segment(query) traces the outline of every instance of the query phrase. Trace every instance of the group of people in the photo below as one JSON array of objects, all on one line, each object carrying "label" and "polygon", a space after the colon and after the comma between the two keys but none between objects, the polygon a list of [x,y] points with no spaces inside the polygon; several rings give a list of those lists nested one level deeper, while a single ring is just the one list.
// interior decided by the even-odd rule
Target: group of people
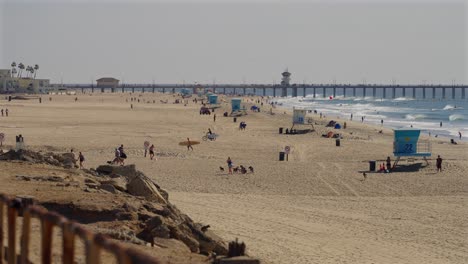
[{"label": "group of people", "polygon": [[[229,174],[233,174],[233,172],[237,173],[246,174],[247,172],[247,168],[246,168],[242,165],[235,167],[234,166],[233,162],[229,156],[226,162],[228,166],[228,172]],[[254,168],[251,166],[249,166],[248,169],[251,172],[249,173],[254,173]],[[222,167],[220,167],[221,171],[224,171],[224,168]]]},{"label": "group of people", "polygon": [[9,111],[7,107],[5,110],[3,109],[0,110],[2,118],[4,116],[8,117],[9,113]]},{"label": "group of people", "polygon": [[118,164],[123,166],[124,164],[125,166],[125,160],[127,157],[126,153],[124,151],[123,143],[121,146],[115,149],[115,156],[113,162],[112,160],[112,164]]},{"label": "group of people", "polygon": [[151,143],[151,146],[149,146],[149,141],[147,144],[145,141],[144,148],[145,152],[144,153],[144,157],[147,157],[148,151],[149,153],[150,159],[153,160],[155,155],[154,148],[155,148],[153,143],[152,145]]},{"label": "group of people", "polygon": [[82,169],[84,168],[83,162],[84,164],[85,159],[84,154],[83,156],[82,152],[79,152],[78,159],[75,158],[75,156],[74,149],[71,149],[72,157],[75,165],[76,167],[76,163],[78,160],[79,164],[79,168]]},{"label": "group of people", "polygon": [[243,120],[242,122],[240,122],[239,126],[239,130],[245,130],[247,125]]}]

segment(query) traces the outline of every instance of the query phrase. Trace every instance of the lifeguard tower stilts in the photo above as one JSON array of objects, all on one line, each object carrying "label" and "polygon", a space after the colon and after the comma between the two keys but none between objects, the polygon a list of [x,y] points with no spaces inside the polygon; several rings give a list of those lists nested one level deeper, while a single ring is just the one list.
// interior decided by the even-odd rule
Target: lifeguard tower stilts
[{"label": "lifeguard tower stilts", "polygon": [[428,166],[429,164],[426,158],[432,156],[431,150],[431,146],[430,142],[426,140],[424,141],[419,140],[421,130],[417,129],[394,129],[394,144],[393,153],[396,158],[393,167],[397,165],[401,157],[422,157],[426,162]]},{"label": "lifeguard tower stilts", "polygon": [[293,108],[293,123],[291,129],[291,130],[293,129],[295,125],[310,125],[312,127],[312,131],[315,131],[315,129],[312,123],[309,123],[309,122],[306,124],[305,119],[307,111],[306,109],[298,108]]}]

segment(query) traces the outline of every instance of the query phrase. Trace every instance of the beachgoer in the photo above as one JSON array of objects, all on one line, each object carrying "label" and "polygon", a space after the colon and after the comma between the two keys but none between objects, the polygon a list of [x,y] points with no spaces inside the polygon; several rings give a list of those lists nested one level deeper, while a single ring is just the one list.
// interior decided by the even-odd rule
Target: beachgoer
[{"label": "beachgoer", "polygon": [[147,155],[148,150],[148,146],[145,141],[144,146],[144,157],[148,156]]},{"label": "beachgoer", "polygon": [[439,154],[437,160],[436,158],[436,163],[437,171],[440,172],[442,171],[442,159]]},{"label": "beachgoer", "polygon": [[351,113],[350,118],[351,122],[353,119],[353,114]]},{"label": "beachgoer", "polygon": [[388,156],[386,160],[386,166],[388,171],[392,170],[391,169],[391,160],[389,156]]},{"label": "beachgoer", "polygon": [[344,121],[343,129],[346,129],[347,127],[347,123],[345,122]]},{"label": "beachgoer", "polygon": [[154,145],[152,144],[149,149],[150,159],[153,160],[154,156]]},{"label": "beachgoer", "polygon": [[6,117],[8,117],[9,112],[8,108],[6,108],[5,113]]},{"label": "beachgoer", "polygon": [[4,111],[5,110],[1,109],[1,116],[4,116]]},{"label": "beachgoer", "polygon": [[362,122],[364,122],[364,118],[366,117],[362,116],[361,119]]},{"label": "beachgoer", "polygon": [[190,150],[190,148],[193,152],[193,147],[192,146],[189,138],[187,138],[187,150]]},{"label": "beachgoer", "polygon": [[458,135],[459,133],[459,138],[461,141],[462,137],[462,134],[459,130]]},{"label": "beachgoer", "polygon": [[133,109],[133,104],[131,104],[131,109]]},{"label": "beachgoer", "polygon": [[121,163],[120,152],[118,149],[119,148],[116,148],[114,153],[116,154],[114,155],[115,157],[113,161],[112,162],[113,164],[117,164]]},{"label": "beachgoer", "polygon": [[443,124],[441,120],[440,125],[441,128]]},{"label": "beachgoer", "polygon": [[214,123],[216,120],[216,114],[214,114],[213,119]]},{"label": "beachgoer", "polygon": [[320,119],[322,119],[322,113],[320,111]]},{"label": "beachgoer", "polygon": [[383,126],[384,121],[385,120],[381,119],[381,126]]},{"label": "beachgoer", "polygon": [[83,169],[83,163],[85,160],[85,158],[83,154],[81,153],[83,152],[79,152],[79,163],[80,169]]},{"label": "beachgoer", "polygon": [[229,174],[232,174],[232,169],[233,165],[232,161],[230,157],[228,157],[227,162],[226,160],[228,166],[229,172]]}]

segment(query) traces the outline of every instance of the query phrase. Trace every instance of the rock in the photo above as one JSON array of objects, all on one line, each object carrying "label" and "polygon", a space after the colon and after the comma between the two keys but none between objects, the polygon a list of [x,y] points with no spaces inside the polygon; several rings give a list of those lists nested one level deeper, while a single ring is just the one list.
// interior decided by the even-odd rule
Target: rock
[{"label": "rock", "polygon": [[142,176],[137,176],[130,180],[130,181],[127,185],[127,189],[129,193],[135,196],[142,196],[151,201],[156,201],[160,203],[166,204],[167,202],[164,198],[160,193],[155,185],[150,181],[146,178],[140,177]]},{"label": "rock", "polygon": [[90,184],[88,183],[94,184],[98,184],[98,182],[90,178],[87,178],[84,180],[85,184]]},{"label": "rock", "polygon": [[191,252],[187,245],[186,245],[182,242],[178,240],[170,238],[171,239],[165,238],[155,237],[154,240],[153,239],[155,245],[161,247],[161,248],[165,248],[172,249],[178,252],[190,253]]},{"label": "rock", "polygon": [[170,230],[167,226],[163,225],[161,225],[151,230],[150,232],[153,237],[170,238]]},{"label": "rock", "polygon": [[117,220],[127,220],[131,221],[132,220],[136,220],[138,219],[138,215],[134,212],[120,212],[116,214]]},{"label": "rock", "polygon": [[98,189],[100,185],[97,183],[85,183],[86,186],[92,189]]},{"label": "rock", "polygon": [[95,170],[99,173],[107,175],[116,174],[121,175],[127,177],[127,179],[131,179],[137,175],[137,172],[134,164],[130,164],[132,165],[119,166],[109,165],[102,165],[100,166]]},{"label": "rock", "polygon": [[116,188],[114,186],[110,184],[103,184],[99,186],[99,190],[100,189],[107,191],[111,193],[116,194],[117,192]]},{"label": "rock", "polygon": [[200,252],[199,248],[200,246],[199,242],[197,240],[190,236],[186,234],[182,233],[181,232],[178,236],[178,237],[184,244],[188,246],[191,251],[191,252],[198,253]]},{"label": "rock", "polygon": [[107,180],[101,181],[101,184],[109,184],[113,186],[118,190],[124,192],[128,191],[126,186],[127,182],[124,178],[115,178],[111,180]]},{"label": "rock", "polygon": [[164,222],[164,221],[163,217],[157,215],[146,221],[145,225],[146,225],[145,229],[147,230],[151,230],[163,224]]},{"label": "rock", "polygon": [[143,207],[150,212],[163,216],[168,216],[171,214],[170,210],[166,207],[156,203],[152,203],[148,202],[143,204]]},{"label": "rock", "polygon": [[260,264],[260,260],[256,259],[246,256],[236,256],[238,257],[225,258],[218,259],[216,263],[221,264]]}]

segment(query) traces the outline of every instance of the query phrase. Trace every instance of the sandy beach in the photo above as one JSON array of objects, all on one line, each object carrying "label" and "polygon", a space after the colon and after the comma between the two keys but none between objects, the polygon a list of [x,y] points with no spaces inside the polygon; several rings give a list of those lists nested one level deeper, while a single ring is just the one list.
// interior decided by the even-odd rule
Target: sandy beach
[{"label": "sandy beach", "polygon": [[[323,138],[319,135],[334,130],[324,126],[332,118],[320,119],[318,115],[308,114],[314,120],[317,133],[298,135],[279,135],[278,127],[291,127],[291,113],[275,107],[271,116],[269,105],[261,106],[261,112],[251,112],[233,122],[233,117],[223,117],[223,112],[230,111],[229,97],[221,96],[221,108],[215,110],[216,123],[211,115],[199,115],[200,103],[196,104],[189,98],[188,105],[172,103],[181,97],[170,94],[150,93],[128,94],[42,95],[42,104],[37,100],[0,100],[0,108],[8,108],[10,117],[0,117],[0,131],[6,134],[3,150],[15,145],[15,135],[22,134],[27,147],[34,150],[66,152],[72,148],[83,153],[86,158],[85,167],[94,168],[113,159],[114,149],[123,144],[128,156],[125,164],[133,164],[169,192],[171,201],[196,221],[210,224],[212,230],[228,241],[238,238],[246,243],[250,255],[260,258],[263,263],[465,263],[468,258],[467,190],[468,184],[468,146],[466,141],[452,146],[447,138],[422,138],[432,140],[432,154],[429,167],[420,159],[410,160],[402,159],[399,170],[392,173],[368,173],[366,180],[361,172],[369,170],[368,160],[376,160],[381,164],[389,155],[392,159],[393,132],[378,125],[347,121],[347,129],[338,131],[343,135],[340,148],[335,146],[335,139]],[[228,175],[226,160],[230,156],[235,165],[253,166],[255,173]],[[143,143],[146,139],[156,146],[156,161],[144,157]],[[202,142],[191,151],[177,143],[188,138]],[[289,161],[278,161],[278,156],[285,146],[291,146]],[[208,128],[220,136],[215,141],[201,141]],[[435,158],[438,154],[444,159],[442,172],[436,173]],[[241,120],[247,123],[246,130],[241,131],[238,127]],[[252,98],[245,97],[243,104],[249,108]],[[136,98],[141,102],[131,102],[130,97]]]}]

